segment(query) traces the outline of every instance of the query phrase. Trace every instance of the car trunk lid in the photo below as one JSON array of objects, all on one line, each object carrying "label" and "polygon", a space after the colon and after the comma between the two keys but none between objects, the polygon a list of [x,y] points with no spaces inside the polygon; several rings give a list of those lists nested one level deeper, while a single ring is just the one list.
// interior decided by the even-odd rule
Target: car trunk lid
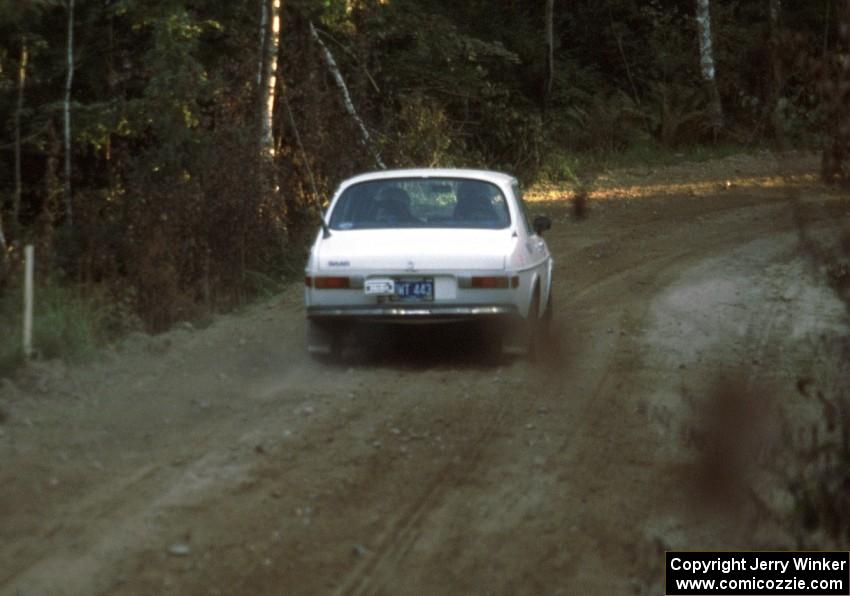
[{"label": "car trunk lid", "polygon": [[333,231],[330,237],[322,239],[318,253],[319,269],[325,271],[413,271],[441,271],[502,270],[505,266],[505,258],[514,240],[509,229],[500,230],[456,229],[409,229],[373,229],[367,230]]}]

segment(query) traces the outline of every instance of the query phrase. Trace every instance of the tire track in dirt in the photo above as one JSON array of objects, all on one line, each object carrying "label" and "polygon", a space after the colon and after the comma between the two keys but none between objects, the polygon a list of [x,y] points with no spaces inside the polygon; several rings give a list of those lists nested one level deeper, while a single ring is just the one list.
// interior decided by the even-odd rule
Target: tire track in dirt
[{"label": "tire track in dirt", "polygon": [[[636,257],[609,270],[607,275],[588,284],[568,303],[573,305],[573,310],[581,310],[581,304],[592,305],[602,297],[629,294],[628,307],[614,316],[619,323],[628,322],[640,325],[617,339],[611,350],[609,365],[592,392],[592,396],[584,402],[578,417],[589,432],[569,436],[558,448],[568,466],[560,473],[562,479],[579,478],[614,479],[630,467],[650,469],[658,476],[664,475],[664,467],[656,463],[652,441],[628,442],[622,438],[632,433],[627,427],[642,423],[646,415],[641,406],[628,400],[625,395],[639,393],[630,379],[642,368],[642,347],[637,342],[641,329],[647,322],[647,313],[653,299],[665,288],[676,282],[681,273],[713,255],[720,254],[734,246],[744,246],[752,240],[752,230],[747,230],[746,236],[736,227],[721,226],[707,238],[701,237],[699,243],[683,243],[687,248],[668,255],[656,255],[647,261]],[[641,550],[643,528],[638,524],[619,535],[620,541],[632,542],[637,550]],[[634,576],[643,573],[641,559],[625,549],[620,551],[618,563],[623,566],[636,565]],[[676,475],[672,475],[658,485],[657,497],[662,498],[665,492],[676,492]],[[658,507],[651,495],[637,495],[648,511]],[[604,507],[599,505],[596,515],[604,519]],[[609,562],[599,566],[600,573],[615,563]],[[761,233],[768,236],[776,232],[766,227]],[[616,590],[627,589],[632,590],[634,586],[617,586]],[[614,410],[622,412],[622,416],[611,416]],[[598,527],[596,533],[605,534]],[[604,326],[600,320],[597,329]]]},{"label": "tire track in dirt", "polygon": [[[120,560],[128,550],[136,548],[145,541],[143,537],[160,524],[158,519],[163,512],[202,500],[205,492],[212,491],[225,477],[228,484],[237,483],[246,470],[244,466],[234,466],[231,457],[224,453],[210,452],[196,459],[181,469],[167,470],[157,463],[146,465],[135,473],[108,486],[107,490],[88,495],[83,502],[62,514],[72,526],[64,528],[65,533],[77,525],[80,545],[85,548],[69,548],[57,550],[49,541],[45,541],[45,548],[34,554],[21,570],[3,579],[1,584],[12,594],[89,594],[96,591],[95,585],[103,569],[108,569]],[[81,520],[99,520],[93,524],[89,522],[83,527]]]},{"label": "tire track in dirt", "polygon": [[[87,528],[79,560],[105,559],[93,571],[108,593],[211,593],[216,585],[247,593],[334,593],[347,596],[398,592],[412,585],[447,592],[487,591],[550,593],[567,587],[566,593],[635,592],[630,580],[646,570],[634,558],[651,512],[672,502],[665,494],[678,481],[667,460],[655,457],[658,441],[646,437],[647,417],[633,401],[653,388],[638,385],[648,346],[638,343],[652,300],[694,264],[785,226],[782,205],[770,198],[726,196],[716,201],[673,199],[600,210],[600,218],[551,233],[557,252],[556,308],[564,345],[537,368],[519,362],[498,371],[456,356],[426,357],[408,365],[404,356],[361,355],[338,368],[312,365],[301,352],[302,313],[296,291],[268,317],[233,318],[226,329],[198,335],[193,344],[201,351],[185,381],[179,366],[160,372],[169,392],[158,400],[198,398],[190,376],[227,374],[232,381],[202,385],[213,394],[213,409],[196,411],[164,438],[168,446],[149,452],[150,475],[128,485],[116,455],[114,471],[90,494],[46,511],[47,520],[66,514]],[[110,538],[110,525],[135,531],[132,521],[159,502],[163,518],[138,531],[142,540],[110,558],[94,545]],[[223,456],[201,466],[222,473],[187,501],[166,499],[207,452]],[[177,532],[193,531],[193,557],[175,561],[162,551]],[[40,561],[60,560],[71,544],[59,531],[59,541],[38,543]],[[244,479],[228,472],[227,455],[237,442]],[[160,415],[154,402],[133,412],[150,424]],[[265,352],[272,359],[259,376],[251,370]],[[261,334],[261,340],[239,350],[242,335]],[[120,445],[102,444],[131,454],[142,442]],[[358,557],[346,544],[368,546],[368,553]],[[312,506],[313,524],[299,512]],[[756,341],[769,346],[771,332]],[[751,333],[766,331],[753,320]],[[270,537],[273,530],[284,536],[278,543]]]},{"label": "tire track in dirt", "polygon": [[[384,533],[378,540],[379,546],[371,556],[363,560],[342,582],[334,592],[338,595],[355,596],[383,593],[387,588],[385,581],[407,556],[419,537],[418,532],[427,517],[440,506],[445,493],[455,488],[455,479],[472,477],[484,458],[485,449],[495,450],[489,441],[500,429],[510,406],[502,403],[499,416],[493,418],[479,434],[475,442],[474,457],[464,460],[464,466],[448,462],[433,479],[421,496],[386,528]],[[608,295],[611,286],[628,285],[632,276],[646,280],[648,271],[653,272],[649,279],[672,278],[687,263],[694,259],[699,249],[687,249],[675,254],[657,258],[636,268],[630,263],[606,272],[605,277],[596,281],[565,301],[558,301],[561,306],[577,305],[596,294]],[[615,348],[612,356],[598,376],[593,390],[583,396],[580,404],[573,404],[572,416],[592,428],[598,428],[608,415],[608,410],[599,404],[606,404],[606,397],[615,389],[614,384],[622,366],[616,357],[621,348]],[[572,433],[556,450],[568,461],[582,460],[579,456],[569,454],[588,449],[578,444],[581,438]],[[568,390],[573,381],[561,376],[558,383],[548,388],[552,394],[561,394]],[[644,287],[640,299],[648,301],[656,291],[656,284],[650,283]],[[594,361],[606,361],[604,353],[588,357]],[[534,405],[526,400],[523,404],[527,407]],[[595,435],[596,440],[602,440],[601,436]]]},{"label": "tire track in dirt", "polygon": [[388,568],[395,568],[407,555],[418,539],[418,532],[425,518],[438,503],[443,493],[452,486],[452,480],[459,477],[468,477],[481,462],[486,440],[491,438],[501,425],[508,410],[507,405],[503,402],[495,416],[490,419],[474,440],[464,459],[459,463],[452,461],[444,465],[432,479],[420,497],[416,500],[400,515],[388,525],[382,536],[377,539],[378,545],[373,554],[356,567],[334,592],[336,595],[358,596],[377,593],[383,588],[383,578]]}]

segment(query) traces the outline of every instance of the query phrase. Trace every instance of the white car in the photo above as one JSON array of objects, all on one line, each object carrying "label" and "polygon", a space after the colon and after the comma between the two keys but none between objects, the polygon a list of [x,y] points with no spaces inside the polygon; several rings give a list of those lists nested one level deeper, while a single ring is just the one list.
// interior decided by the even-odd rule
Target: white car
[{"label": "white car", "polygon": [[550,318],[553,261],[542,235],[552,224],[544,215],[530,222],[517,179],[507,174],[489,171],[456,169],[414,169],[384,171],[356,176],[343,182],[333,197],[309,256],[305,272],[305,297],[310,353],[340,357],[344,339],[355,323],[433,323],[475,321],[488,323],[501,353],[534,355],[536,342]]}]

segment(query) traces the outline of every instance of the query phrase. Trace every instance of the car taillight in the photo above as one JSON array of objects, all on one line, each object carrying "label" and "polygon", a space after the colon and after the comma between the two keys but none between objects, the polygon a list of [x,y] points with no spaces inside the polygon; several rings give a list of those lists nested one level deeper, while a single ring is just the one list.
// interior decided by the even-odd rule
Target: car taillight
[{"label": "car taillight", "polygon": [[520,282],[519,276],[512,276],[511,279],[511,288],[517,288],[519,285],[519,280]]},{"label": "car taillight", "polygon": [[308,287],[308,288],[313,286],[313,278],[310,276],[305,276],[304,282],[306,287]]},{"label": "car taillight", "polygon": [[351,287],[350,277],[320,277],[318,276],[313,278],[313,287],[317,289],[347,289]]},{"label": "car taillight", "polygon": [[478,289],[504,289],[509,287],[509,278],[505,276],[488,276],[482,277],[471,277],[471,287]]}]

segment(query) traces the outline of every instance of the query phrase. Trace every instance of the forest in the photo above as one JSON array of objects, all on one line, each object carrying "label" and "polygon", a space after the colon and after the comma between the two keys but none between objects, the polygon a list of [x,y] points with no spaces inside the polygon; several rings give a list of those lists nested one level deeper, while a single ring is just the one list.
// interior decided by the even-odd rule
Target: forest
[{"label": "forest", "polygon": [[[847,551],[850,533],[850,0],[0,0],[0,512],[0,594],[661,594],[669,552]],[[380,273],[404,281],[448,279],[445,317],[416,304],[406,325],[371,319],[351,329],[331,361],[309,353],[304,263],[337,185],[355,173],[403,167],[467,167],[510,172],[521,181],[530,216],[547,215],[544,237],[519,235],[520,213],[502,230],[470,230],[439,244],[451,266]],[[460,269],[453,243],[484,252],[490,232],[529,264],[535,249],[547,255],[552,291],[538,323],[529,315],[523,328],[538,357],[503,356],[487,328],[508,290],[507,267]],[[394,312],[393,296],[366,297],[357,264],[336,288]],[[453,292],[479,274],[505,283],[472,295]],[[34,317],[27,278],[35,249]],[[488,320],[456,320],[467,310]]]},{"label": "forest", "polygon": [[118,334],[134,329],[162,331],[175,322],[234,307],[301,273],[305,241],[315,232],[317,215],[339,181],[356,172],[386,167],[465,166],[513,171],[527,184],[543,181],[579,181],[587,170],[614,158],[648,160],[663,152],[685,153],[699,147],[809,149],[822,152],[825,179],[843,185],[850,177],[850,31],[850,0],[711,0],[495,1],[399,0],[255,0],[1,0],[0,9],[0,295],[5,322],[18,307],[22,246],[36,245],[39,283],[57,311],[51,326],[72,325],[94,300],[103,333]]}]

